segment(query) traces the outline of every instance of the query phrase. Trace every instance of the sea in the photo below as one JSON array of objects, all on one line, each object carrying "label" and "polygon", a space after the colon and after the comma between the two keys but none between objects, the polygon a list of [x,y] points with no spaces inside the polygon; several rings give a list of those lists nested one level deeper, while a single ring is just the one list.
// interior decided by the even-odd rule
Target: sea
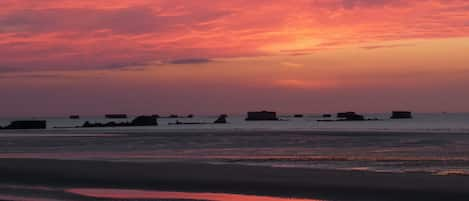
[{"label": "sea", "polygon": [[[11,120],[24,119],[36,119],[47,120],[48,128],[44,130],[18,130],[14,131],[0,130],[0,158],[36,158],[80,160],[151,162],[189,162],[219,164],[232,164],[258,166],[344,170],[403,173],[412,172],[441,175],[469,175],[469,113],[435,113],[431,114],[414,114],[414,119],[390,119],[390,114],[366,114],[367,118],[379,120],[350,122],[345,121],[319,122],[321,115],[306,115],[302,118],[295,118],[290,115],[280,115],[281,121],[245,121],[245,115],[229,115],[227,124],[211,124],[218,117],[209,115],[190,118],[158,118],[159,126],[112,128],[75,128],[86,122],[132,121],[133,117],[118,120],[101,117],[84,117],[74,120],[67,117],[5,118],[0,119],[0,126],[6,126]],[[177,121],[188,123],[202,123],[187,125],[169,125]]]}]

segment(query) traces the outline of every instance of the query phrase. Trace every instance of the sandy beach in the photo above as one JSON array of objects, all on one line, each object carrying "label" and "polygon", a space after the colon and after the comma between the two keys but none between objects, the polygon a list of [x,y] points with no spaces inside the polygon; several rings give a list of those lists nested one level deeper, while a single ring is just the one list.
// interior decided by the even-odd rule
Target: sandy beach
[{"label": "sandy beach", "polygon": [[215,165],[191,163],[140,163],[118,162],[82,161],[50,160],[40,159],[0,159],[0,176],[4,184],[13,184],[51,186],[58,186],[70,188],[108,188],[141,189],[191,192],[215,192],[311,198],[329,200],[466,200],[469,196],[469,178],[465,176],[437,176],[415,173],[398,174],[351,171],[317,170],[313,169],[256,167],[233,165]]},{"label": "sandy beach", "polygon": [[467,144],[469,137],[467,133],[362,132],[298,131],[201,131],[107,130],[46,130],[42,132],[34,131],[9,132],[1,134],[0,173],[0,200],[26,201],[44,198],[48,201],[90,201],[184,200],[230,201],[234,200],[283,201],[294,198],[310,201],[371,201],[466,200],[469,196],[469,177],[465,172],[467,165]]}]

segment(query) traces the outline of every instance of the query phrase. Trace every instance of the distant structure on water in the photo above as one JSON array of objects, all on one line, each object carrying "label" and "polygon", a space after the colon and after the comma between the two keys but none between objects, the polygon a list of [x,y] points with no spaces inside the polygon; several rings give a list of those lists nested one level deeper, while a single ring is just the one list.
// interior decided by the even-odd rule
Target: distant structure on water
[{"label": "distant structure on water", "polygon": [[246,121],[275,121],[279,120],[277,116],[276,112],[262,111],[258,112],[248,112],[247,115]]},{"label": "distant structure on water", "polygon": [[337,114],[337,118],[339,118],[339,120],[348,121],[361,121],[365,120],[364,116],[362,115],[360,115],[354,112],[342,112],[344,113],[339,113]]},{"label": "distant structure on water", "polygon": [[125,114],[106,114],[105,117],[109,119],[126,119],[127,117],[127,115]]},{"label": "distant structure on water", "polygon": [[80,116],[78,115],[73,115],[69,116],[69,119],[80,119]]},{"label": "distant structure on water", "polygon": [[411,119],[413,118],[412,113],[413,112],[407,111],[393,111],[392,114],[391,119]]},{"label": "distant structure on water", "polygon": [[83,124],[82,128],[98,128],[117,127],[131,127],[150,126],[156,126],[158,125],[157,118],[153,116],[138,116],[130,122],[123,122],[119,123],[115,122],[101,123],[92,123],[88,122],[88,121]]},{"label": "distant structure on water", "polygon": [[153,116],[139,116],[132,120],[131,125],[134,126],[156,126],[158,125],[157,118]]},{"label": "distant structure on water", "polygon": [[175,121],[177,122],[169,122],[168,125],[200,125],[217,124],[226,124],[227,122],[226,118],[229,116],[225,114],[221,114],[214,122],[184,122],[177,120]]},{"label": "distant structure on water", "polygon": [[319,122],[334,122],[353,121],[377,121],[380,119],[374,118],[365,118],[365,116],[363,115],[358,114],[354,112],[340,112],[342,113],[337,113],[337,119],[331,119],[333,115],[325,114],[323,116],[324,119],[316,120]]},{"label": "distant structure on water", "polygon": [[302,118],[305,116],[302,114],[296,114],[295,113],[294,118]]},{"label": "distant structure on water", "polygon": [[47,122],[44,120],[25,120],[21,121],[14,121],[10,123],[11,124],[3,128],[1,126],[0,129],[12,130],[23,129],[46,129],[47,127]]},{"label": "distant structure on water", "polygon": [[167,117],[168,118],[180,118],[179,115],[173,114],[172,114]]}]

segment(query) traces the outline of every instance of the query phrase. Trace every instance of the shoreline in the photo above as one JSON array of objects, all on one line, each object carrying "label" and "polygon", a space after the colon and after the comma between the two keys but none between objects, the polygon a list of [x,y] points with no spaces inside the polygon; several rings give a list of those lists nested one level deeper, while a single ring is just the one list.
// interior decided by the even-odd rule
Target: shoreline
[{"label": "shoreline", "polygon": [[354,136],[392,135],[396,136],[419,135],[469,135],[469,130],[465,131],[433,130],[415,130],[411,129],[407,130],[400,130],[378,129],[371,130],[367,129],[329,129],[317,128],[290,130],[292,129],[265,129],[259,128],[255,129],[249,128],[242,129],[236,128],[199,128],[185,127],[171,129],[152,127],[116,127],[114,128],[85,128],[63,129],[45,129],[39,130],[35,129],[15,130],[0,130],[0,137],[13,137],[17,135],[20,137],[37,136],[52,137],[54,136],[65,137],[69,136],[74,137],[99,135],[132,136],[150,136],[160,134],[196,135],[203,134],[250,134],[261,133],[284,134],[297,134],[320,135],[325,135]]},{"label": "shoreline", "polygon": [[2,183],[29,185],[77,187],[160,190],[187,192],[211,192],[288,197],[326,199],[365,200],[466,200],[469,195],[469,177],[456,175],[442,176],[414,173],[404,173],[400,174],[354,171],[324,170],[293,168],[280,168],[233,165],[217,165],[194,163],[171,162],[151,163],[119,162],[36,159],[0,159],[0,176]]}]

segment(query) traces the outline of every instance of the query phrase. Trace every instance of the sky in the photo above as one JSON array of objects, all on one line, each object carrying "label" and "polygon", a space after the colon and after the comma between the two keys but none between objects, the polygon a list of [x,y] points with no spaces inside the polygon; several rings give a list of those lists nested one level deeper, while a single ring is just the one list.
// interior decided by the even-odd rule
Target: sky
[{"label": "sky", "polygon": [[108,0],[104,1],[86,0],[1,0],[0,8],[0,116],[54,116],[74,114],[95,115],[110,113],[151,114],[210,114],[231,113],[240,114],[250,110],[273,110],[282,113],[329,113],[341,111],[376,112],[388,112],[394,110],[409,110],[419,112],[469,112],[469,4],[467,0],[220,0]]}]

